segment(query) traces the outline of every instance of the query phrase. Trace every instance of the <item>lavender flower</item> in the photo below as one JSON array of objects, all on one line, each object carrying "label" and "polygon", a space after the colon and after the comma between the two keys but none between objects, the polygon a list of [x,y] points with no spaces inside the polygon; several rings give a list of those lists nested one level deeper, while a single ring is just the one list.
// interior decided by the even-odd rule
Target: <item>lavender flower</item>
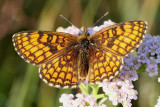
[{"label": "lavender flower", "polygon": [[160,37],[158,36],[145,35],[145,37],[141,45],[139,46],[137,54],[138,54],[137,59],[138,62],[142,63],[146,63],[147,65],[145,70],[149,73],[149,77],[150,75],[151,77],[157,75],[158,73],[158,65],[160,62]]},{"label": "lavender flower", "polygon": [[129,55],[123,58],[124,63],[120,73],[119,72],[119,77],[122,79],[127,79],[133,81],[139,80],[138,79],[138,75],[136,71],[141,65],[141,63],[139,63],[133,55],[131,52]]}]

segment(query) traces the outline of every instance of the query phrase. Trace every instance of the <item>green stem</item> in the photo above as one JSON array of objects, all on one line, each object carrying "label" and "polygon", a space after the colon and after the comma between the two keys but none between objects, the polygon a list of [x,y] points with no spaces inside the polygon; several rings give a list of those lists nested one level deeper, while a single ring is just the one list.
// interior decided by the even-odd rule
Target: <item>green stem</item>
[{"label": "green stem", "polygon": [[88,86],[85,86],[82,82],[79,86],[79,87],[84,94],[89,95],[90,92],[88,91],[90,91]]},{"label": "green stem", "polygon": [[101,99],[100,100],[98,103],[98,105],[100,105],[104,103],[107,99],[107,97],[105,97]]},{"label": "green stem", "polygon": [[96,96],[96,100],[97,99],[105,98],[106,97],[105,94],[100,94]]},{"label": "green stem", "polygon": [[89,95],[90,93],[90,88],[89,87],[93,88],[92,89],[92,94],[97,100],[100,99],[98,102],[98,105],[100,105],[104,103],[107,99],[107,96],[104,94],[98,94],[99,89],[98,84],[90,84],[87,86],[85,86],[82,82],[79,86],[79,87],[84,94]]},{"label": "green stem", "polygon": [[92,89],[92,94],[97,100],[100,99],[98,103],[98,105],[100,105],[104,103],[107,99],[106,95],[104,94],[98,94],[99,89],[98,84],[93,84],[95,85],[91,84],[89,85]]},{"label": "green stem", "polygon": [[95,98],[97,96],[99,89],[98,84],[91,84],[89,85],[92,89],[92,94]]}]

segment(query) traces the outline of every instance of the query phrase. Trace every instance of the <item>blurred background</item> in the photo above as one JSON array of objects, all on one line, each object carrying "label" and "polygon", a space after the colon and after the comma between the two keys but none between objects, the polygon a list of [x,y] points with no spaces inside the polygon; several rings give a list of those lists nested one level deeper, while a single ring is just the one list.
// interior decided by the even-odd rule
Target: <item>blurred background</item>
[{"label": "blurred background", "polygon": [[[107,16],[97,23],[97,25],[101,25],[104,21],[110,19],[116,23],[124,21],[135,20],[144,20],[148,22],[148,34],[156,35],[160,35],[160,0],[0,0],[0,107],[59,107],[59,98],[62,93],[71,93],[76,94],[78,90],[74,89],[73,90],[67,89],[64,90],[51,87],[47,85],[39,78],[38,73],[38,69],[39,68],[27,63],[15,52],[12,41],[12,35],[17,32],[21,31],[32,30],[50,30],[55,31],[59,26],[66,27],[71,26],[68,22],[59,17],[61,13],[63,15],[75,25],[79,27],[83,26],[88,27],[92,26],[106,11],[110,12]],[[135,89],[139,92],[138,96],[138,100],[132,101],[133,107],[153,107],[157,102],[158,96],[160,96],[160,84],[157,79],[160,75],[152,78],[148,76],[147,72],[142,72],[144,73],[140,73],[138,81],[134,82]],[[107,101],[106,103],[108,107],[112,107],[111,102]],[[121,107],[120,103],[117,107]]]}]

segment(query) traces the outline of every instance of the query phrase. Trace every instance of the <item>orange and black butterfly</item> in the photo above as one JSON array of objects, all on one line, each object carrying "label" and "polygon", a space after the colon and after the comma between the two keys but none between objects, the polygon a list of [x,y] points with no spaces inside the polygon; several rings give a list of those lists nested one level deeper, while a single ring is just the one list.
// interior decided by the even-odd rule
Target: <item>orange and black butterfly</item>
[{"label": "orange and black butterfly", "polygon": [[101,30],[90,36],[87,32],[87,29],[84,29],[83,34],[79,37],[71,34],[59,32],[39,31],[28,31],[16,33],[13,37],[13,41],[15,49],[20,56],[28,62],[36,65],[40,66],[39,70],[40,76],[45,82],[51,86],[66,88],[71,87],[69,88],[74,88],[80,83],[85,80],[89,83],[93,83],[100,82],[106,79],[111,79],[118,74],[122,65],[122,58],[134,49],[136,48],[143,38],[147,28],[147,23],[143,21],[129,21],[120,23],[104,28]]}]

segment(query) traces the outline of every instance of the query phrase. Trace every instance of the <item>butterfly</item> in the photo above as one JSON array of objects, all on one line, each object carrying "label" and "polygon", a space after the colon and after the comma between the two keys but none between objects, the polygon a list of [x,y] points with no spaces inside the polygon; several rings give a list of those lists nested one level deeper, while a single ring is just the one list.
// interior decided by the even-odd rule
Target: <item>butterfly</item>
[{"label": "butterfly", "polygon": [[90,36],[87,30],[88,29],[84,29],[83,33],[78,37],[74,35],[67,33],[47,31],[26,31],[17,33],[13,35],[13,43],[17,52],[25,61],[35,65],[39,66],[39,74],[43,81],[49,85],[60,88],[73,88],[77,87],[80,82],[86,81],[89,83],[94,83],[101,82],[107,79],[111,79],[119,73],[123,63],[122,58],[137,47],[142,40],[146,31],[147,27],[147,23],[144,21],[129,21],[127,22],[123,22],[104,28]]}]

